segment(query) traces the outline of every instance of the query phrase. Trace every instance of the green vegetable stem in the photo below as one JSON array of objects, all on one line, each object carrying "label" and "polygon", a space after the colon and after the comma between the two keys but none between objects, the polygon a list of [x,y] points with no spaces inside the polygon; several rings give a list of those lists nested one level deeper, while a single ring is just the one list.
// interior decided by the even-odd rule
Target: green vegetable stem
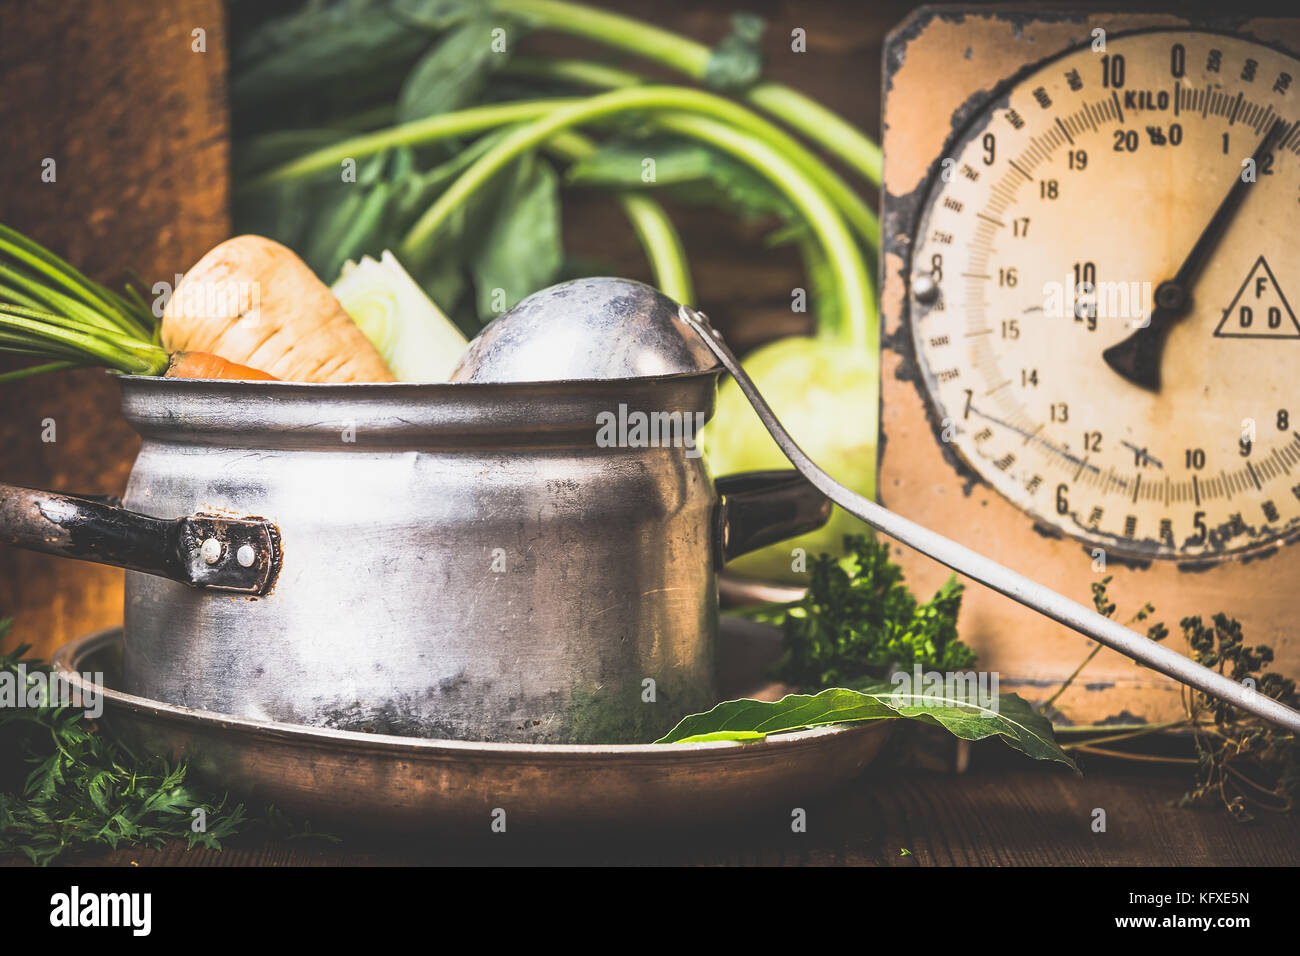
[{"label": "green vegetable stem", "polygon": [[[742,117],[741,126],[764,139],[798,165],[844,216],[854,230],[870,248],[879,245],[879,223],[875,214],[840,176],[795,139],[751,112],[736,109],[734,104],[722,100],[732,108],[726,116],[717,117],[725,121]],[[647,83],[645,79],[631,72],[573,60],[518,57],[505,67],[506,72],[518,75],[559,81],[602,89],[618,89]]]},{"label": "green vegetable stem", "polygon": [[[400,17],[382,0],[320,0],[259,24],[235,44],[236,127],[267,125],[267,132],[237,140],[239,228],[264,233],[298,249],[328,283],[343,260],[392,248],[426,292],[469,337],[495,313],[503,289],[507,306],[556,279],[564,260],[560,242],[558,184],[550,162],[567,167],[566,185],[609,191],[633,227],[659,287],[676,300],[697,304],[684,244],[651,190],[685,202],[705,202],[746,218],[777,218],[768,243],[792,245],[806,265],[807,289],[792,289],[792,308],[815,311],[816,334],[773,342],[746,357],[746,368],[805,450],[857,493],[874,495],[878,406],[877,217],[859,193],[813,149],[819,148],[876,186],[880,179],[880,149],[840,117],[791,88],[762,79],[759,19],[741,13],[715,49],[625,16],[561,0],[441,0],[437,5],[403,5]],[[718,473],[788,465],[734,384],[726,382],[703,444]],[[676,72],[708,89],[652,81],[632,70],[585,59],[518,54],[517,38],[530,31],[567,33]],[[839,551],[844,533],[861,531],[861,523],[839,510],[824,531],[747,555],[734,566],[744,574],[807,583],[791,552]],[[487,56],[486,39],[504,23],[509,40]],[[642,179],[644,158],[655,158],[657,175]],[[284,130],[286,114],[312,125]],[[340,185],[340,166],[356,171]]]},{"label": "green vegetable stem", "polygon": [[[718,62],[710,48],[635,19],[561,0],[491,0],[494,9],[516,16],[534,27],[568,33],[589,39],[677,70],[698,81],[707,82],[713,75],[709,69]],[[744,98],[793,127],[855,169],[873,185],[880,185],[882,164],[880,147],[832,111],[808,97],[784,85],[771,82],[758,82],[746,89]]]},{"label": "green vegetable stem", "polygon": [[[622,191],[617,194],[618,201],[634,230],[647,255],[658,287],[669,297],[680,303],[693,303],[695,295],[687,258],[680,236],[661,205],[649,197],[630,191]],[[544,146],[547,151],[572,164],[597,152],[596,143],[576,132],[566,131],[553,135]]]},{"label": "green vegetable stem", "polygon": [[[824,195],[795,163],[771,144],[775,138],[765,124],[750,122],[752,114],[717,96],[688,88],[649,86],[619,90],[550,110],[544,116],[515,130],[476,161],[434,203],[409,231],[400,248],[406,259],[417,260],[427,255],[438,228],[467,203],[471,195],[507,164],[541,145],[556,133],[628,110],[681,110],[654,116],[655,123],[663,128],[699,138],[748,163],[783,190],[819,238],[840,280],[848,345],[864,349],[878,334],[874,293],[862,257],[842,219]],[[729,121],[714,122],[704,116]]]}]

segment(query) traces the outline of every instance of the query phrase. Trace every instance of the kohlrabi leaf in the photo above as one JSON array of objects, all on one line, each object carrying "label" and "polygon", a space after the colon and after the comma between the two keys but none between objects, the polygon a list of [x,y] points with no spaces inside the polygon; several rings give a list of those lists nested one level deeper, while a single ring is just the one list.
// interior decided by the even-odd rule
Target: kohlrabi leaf
[{"label": "kohlrabi leaf", "polygon": [[473,278],[479,317],[485,321],[516,304],[531,293],[552,283],[563,263],[563,251],[558,176],[547,160],[536,155],[525,157],[515,163],[513,168],[499,176],[500,182],[493,207],[485,212],[468,232],[468,270]]},{"label": "kohlrabi leaf", "polygon": [[409,122],[455,109],[477,98],[486,80],[488,71],[505,59],[492,48],[491,31],[500,25],[486,17],[473,17],[447,31],[421,57],[404,81],[397,104],[397,118],[399,122]]},{"label": "kohlrabi leaf", "polygon": [[705,144],[673,136],[651,136],[611,140],[569,167],[565,176],[569,185],[606,188],[664,188],[674,198],[687,202],[720,207],[745,217],[757,217],[773,214],[789,221],[795,214],[785,198],[772,184],[743,163]]},{"label": "kohlrabi leaf", "polygon": [[932,689],[926,684],[917,686],[878,684],[859,690],[832,688],[815,695],[789,695],[774,703],[747,699],[724,702],[705,713],[688,716],[657,743],[698,742],[708,740],[750,740],[772,734],[825,725],[898,717],[917,720],[943,727],[961,739],[974,740],[1000,735],[1010,746],[1036,759],[1057,761],[1077,771],[1074,761],[1057,745],[1049,722],[1015,694],[1001,694],[995,702],[985,701],[971,684]]},{"label": "kohlrabi leaf", "polygon": [[[231,97],[237,112],[261,102],[319,89],[323,84],[375,73],[376,64],[406,61],[430,43],[429,31],[408,20],[392,15],[386,0],[332,0],[302,5],[286,15],[265,20],[237,40],[231,52]],[[469,16],[472,4],[466,2],[457,4],[459,17]]]}]

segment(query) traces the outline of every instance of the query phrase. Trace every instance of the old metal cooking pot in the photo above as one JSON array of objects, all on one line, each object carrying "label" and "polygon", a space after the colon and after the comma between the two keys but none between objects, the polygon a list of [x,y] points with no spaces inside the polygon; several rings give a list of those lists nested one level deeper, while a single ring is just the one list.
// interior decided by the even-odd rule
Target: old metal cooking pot
[{"label": "old metal cooking pot", "polygon": [[124,691],[159,701],[247,717],[420,736],[520,742],[647,742],[687,713],[712,706],[717,612],[715,569],[725,558],[824,524],[830,504],[795,472],[758,473],[711,480],[699,452],[687,447],[637,447],[630,432],[621,445],[598,440],[601,424],[645,415],[712,414],[717,371],[627,379],[503,384],[314,385],[121,378],[124,417],[144,439],[121,508],[112,502],[0,485],[0,538],[17,545],[126,568]]}]

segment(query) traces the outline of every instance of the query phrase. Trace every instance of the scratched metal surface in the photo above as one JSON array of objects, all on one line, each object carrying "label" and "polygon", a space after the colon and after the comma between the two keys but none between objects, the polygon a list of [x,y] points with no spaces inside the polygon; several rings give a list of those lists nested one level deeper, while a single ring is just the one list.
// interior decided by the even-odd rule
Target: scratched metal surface
[{"label": "scratched metal surface", "polygon": [[[280,528],[283,565],[272,593],[256,599],[197,590],[136,571],[127,575],[125,690],[160,701],[245,717],[351,730],[539,743],[644,740],[659,736],[682,715],[712,705],[717,606],[713,574],[716,492],[701,458],[670,448],[598,447],[592,439],[598,412],[619,407],[711,413],[714,397],[712,374],[617,382],[551,383],[540,385],[258,385],[124,378],[124,414],[144,440],[125,495],[126,507],[160,518],[203,512],[259,515]],[[657,681],[655,706],[641,700],[646,676]]]}]

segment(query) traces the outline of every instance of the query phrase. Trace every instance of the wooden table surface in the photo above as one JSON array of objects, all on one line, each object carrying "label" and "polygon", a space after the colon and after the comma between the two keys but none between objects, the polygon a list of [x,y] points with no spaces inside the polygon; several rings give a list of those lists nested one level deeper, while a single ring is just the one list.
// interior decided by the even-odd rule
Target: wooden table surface
[{"label": "wooden table surface", "polygon": [[[1118,763],[1090,767],[1083,777],[1034,766],[1015,756],[980,762],[964,776],[880,767],[820,805],[807,806],[807,833],[792,834],[788,812],[693,834],[591,835],[541,840],[521,833],[489,834],[464,845],[445,846],[435,836],[397,841],[351,836],[338,845],[320,842],[231,842],[222,852],[188,851],[179,842],[159,850],[125,850],[82,858],[78,863],[95,866],[330,866],[474,864],[1000,866],[1289,866],[1300,860],[1300,818],[1293,814],[1240,825],[1220,811],[1169,806],[1183,793],[1186,769],[1152,771]],[[1106,810],[1106,832],[1093,832],[1094,810]]]}]

